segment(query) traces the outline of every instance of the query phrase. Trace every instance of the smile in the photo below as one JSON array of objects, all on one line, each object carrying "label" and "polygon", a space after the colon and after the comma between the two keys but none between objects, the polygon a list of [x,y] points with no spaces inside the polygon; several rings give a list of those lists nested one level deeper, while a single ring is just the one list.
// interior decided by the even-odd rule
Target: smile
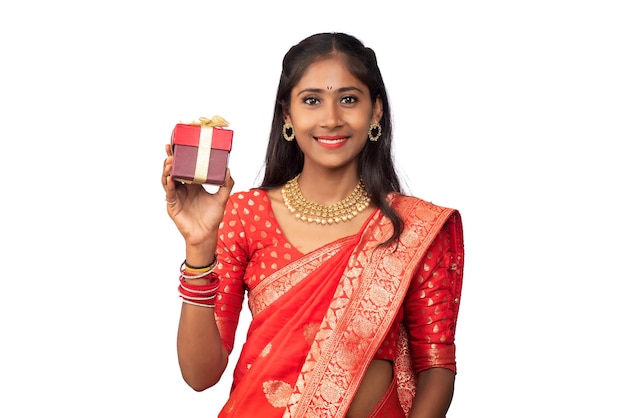
[{"label": "smile", "polygon": [[315,137],[315,138],[320,144],[320,145],[328,147],[336,147],[340,146],[346,142],[347,142],[348,138],[349,137],[343,136],[322,136],[320,137]]}]

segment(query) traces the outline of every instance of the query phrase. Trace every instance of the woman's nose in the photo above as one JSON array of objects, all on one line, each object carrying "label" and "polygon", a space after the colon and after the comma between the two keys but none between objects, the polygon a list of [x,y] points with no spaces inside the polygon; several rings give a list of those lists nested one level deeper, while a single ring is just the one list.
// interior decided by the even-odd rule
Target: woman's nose
[{"label": "woman's nose", "polygon": [[333,128],[339,126],[343,123],[341,116],[341,111],[338,105],[334,103],[331,103],[326,106],[325,112],[323,120],[323,126],[327,128]]}]

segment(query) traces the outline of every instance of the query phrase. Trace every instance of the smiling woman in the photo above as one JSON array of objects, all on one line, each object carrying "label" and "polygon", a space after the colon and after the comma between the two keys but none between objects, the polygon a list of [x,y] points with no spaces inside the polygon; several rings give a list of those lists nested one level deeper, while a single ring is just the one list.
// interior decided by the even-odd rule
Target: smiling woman
[{"label": "smiling woman", "polygon": [[186,258],[181,268],[180,290],[183,301],[178,334],[179,365],[185,381],[196,390],[204,390],[218,383],[225,371],[246,292],[253,320],[235,369],[231,393],[219,417],[408,417],[444,417],[451,403],[456,372],[455,335],[464,266],[463,231],[458,210],[437,206],[402,192],[391,155],[392,131],[389,102],[374,52],[352,36],[340,33],[319,33],[305,39],[285,54],[265,162],[265,175],[258,188],[234,193],[231,175],[213,195],[197,184],[182,184],[171,179],[172,157],[168,146],[162,177],[168,212],[186,241]]}]

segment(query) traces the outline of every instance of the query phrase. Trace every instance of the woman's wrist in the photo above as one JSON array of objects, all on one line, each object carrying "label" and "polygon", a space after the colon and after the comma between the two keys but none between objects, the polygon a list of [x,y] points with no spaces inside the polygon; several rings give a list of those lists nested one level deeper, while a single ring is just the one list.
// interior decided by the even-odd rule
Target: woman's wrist
[{"label": "woman's wrist", "polygon": [[215,254],[216,246],[214,242],[210,244],[194,245],[186,244],[186,252],[185,261],[188,265],[193,266],[205,266],[211,264],[214,258]]},{"label": "woman's wrist", "polygon": [[191,264],[186,260],[181,263],[180,270],[180,278],[179,293],[184,303],[204,307],[214,307],[220,283],[219,278],[214,272],[217,265],[217,255],[214,254],[209,264],[195,266]]}]

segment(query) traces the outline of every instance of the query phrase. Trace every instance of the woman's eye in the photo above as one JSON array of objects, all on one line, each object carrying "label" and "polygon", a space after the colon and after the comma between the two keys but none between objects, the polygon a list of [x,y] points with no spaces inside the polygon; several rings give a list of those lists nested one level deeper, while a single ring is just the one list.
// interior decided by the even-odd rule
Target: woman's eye
[{"label": "woman's eye", "polygon": [[306,97],[303,102],[308,105],[313,105],[319,103],[319,101],[317,98],[311,97]]},{"label": "woman's eye", "polygon": [[348,96],[341,99],[341,103],[346,104],[352,104],[357,102],[358,100],[356,97],[352,96]]}]

